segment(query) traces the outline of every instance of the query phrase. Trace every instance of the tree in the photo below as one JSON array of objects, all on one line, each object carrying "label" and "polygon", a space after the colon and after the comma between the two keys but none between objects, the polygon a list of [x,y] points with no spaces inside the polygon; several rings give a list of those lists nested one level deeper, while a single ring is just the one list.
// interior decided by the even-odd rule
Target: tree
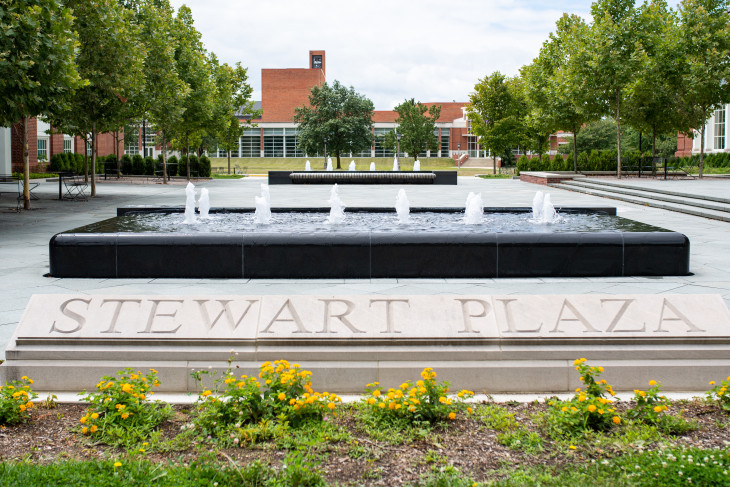
[{"label": "tree", "polygon": [[294,121],[299,124],[299,145],[307,153],[314,154],[324,149],[326,139],[327,150],[335,153],[337,161],[337,169],[341,169],[341,154],[359,151],[368,148],[372,145],[372,120],[374,107],[372,101],[360,94],[356,93],[353,87],[347,88],[335,80],[331,86],[326,83],[313,87],[309,96],[309,104],[295,108]]},{"label": "tree", "polygon": [[584,69],[589,51],[587,44],[588,38],[588,27],[580,17],[566,14],[556,22],[556,32],[550,34],[549,40],[544,43],[537,58],[532,63],[521,70],[529,109],[528,124],[540,126],[547,134],[560,130],[573,133],[573,170],[577,173],[578,143],[578,135],[584,125],[597,118],[597,110],[589,79],[585,77]]},{"label": "tree", "polygon": [[611,114],[616,122],[617,146],[617,177],[621,179],[621,134],[622,108],[627,87],[631,84],[638,69],[638,60],[636,54],[636,44],[640,42],[639,33],[643,28],[638,22],[633,0],[598,0],[592,5],[591,10],[594,21],[590,30],[590,39],[586,70],[583,75],[591,84],[596,93],[596,99],[603,104],[603,114],[607,115]]},{"label": "tree", "polygon": [[117,0],[67,0],[66,4],[75,14],[74,29],[78,34],[80,43],[77,53],[77,63],[80,76],[85,80],[86,84],[75,92],[65,110],[53,114],[51,118],[54,124],[66,132],[84,136],[90,135],[91,149],[91,197],[96,196],[96,181],[97,133],[118,130],[128,115],[124,108],[142,82],[142,59],[128,52],[138,52],[139,29],[132,21],[134,13],[120,5]]},{"label": "tree", "polygon": [[730,100],[730,58],[727,54],[730,50],[730,19],[727,13],[730,3],[726,0],[683,0],[679,6],[681,41],[686,62],[684,69],[684,81],[679,100],[685,123],[688,127],[695,128],[699,127],[701,143],[699,170],[699,177],[703,177],[704,150],[705,146],[705,125],[715,109],[719,108]]},{"label": "tree", "polygon": [[637,14],[639,24],[645,27],[639,33],[641,40],[636,49],[637,71],[633,79],[626,88],[625,120],[639,132],[651,134],[653,158],[657,155],[656,141],[658,136],[676,133],[684,129],[682,117],[677,109],[677,101],[680,95],[683,78],[684,53],[682,52],[681,39],[676,16],[667,6],[666,1],[656,0],[641,6]]},{"label": "tree", "polygon": [[429,107],[410,98],[394,108],[398,115],[395,121],[398,125],[397,132],[401,135],[401,139],[398,143],[395,131],[388,132],[385,138],[385,147],[395,149],[399,146],[400,150],[409,154],[416,160],[419,153],[429,150],[437,150],[438,146],[435,134],[436,128],[435,124],[440,116],[441,105],[433,105]]},{"label": "tree", "polygon": [[22,132],[24,179],[24,209],[30,209],[29,174],[29,156],[27,128],[30,118],[45,113],[49,110],[57,110],[64,105],[68,94],[83,84],[76,69],[75,50],[78,45],[77,34],[72,30],[73,20],[72,13],[57,0],[1,0],[0,5],[0,92],[0,126],[11,126],[18,122]]},{"label": "tree", "polygon": [[[182,5],[178,11],[174,24],[173,34],[174,38],[176,70],[179,78],[189,87],[182,101],[183,112],[179,121],[174,128],[176,134],[184,145],[186,156],[186,177],[190,180],[190,164],[189,160],[190,138],[193,136],[202,138],[203,132],[213,117],[214,94],[213,71],[214,67],[208,62],[207,54],[200,39],[202,35],[194,28],[192,14],[189,7]],[[167,149],[163,145],[163,152]]]},{"label": "tree", "polygon": [[254,102],[251,100],[252,88],[248,82],[247,70],[238,63],[233,67],[226,64],[219,65],[214,55],[210,57],[215,79],[215,102],[209,132],[214,134],[219,146],[226,151],[228,159],[228,173],[231,173],[231,150],[237,148],[239,140],[243,133],[244,125],[239,120],[238,116],[245,115],[248,120],[245,125],[251,127],[256,125],[249,122],[258,117],[260,112],[253,109]]},{"label": "tree", "polygon": [[480,80],[475,87],[474,93],[470,94],[470,103],[467,108],[467,113],[472,125],[472,132],[479,137],[479,142],[482,147],[491,151],[493,158],[493,171],[496,175],[496,159],[498,155],[519,146],[524,136],[524,127],[520,117],[525,115],[519,112],[520,106],[508,79],[498,71]]},{"label": "tree", "polygon": [[185,110],[183,104],[189,89],[188,85],[178,76],[175,55],[175,37],[172,31],[174,25],[172,11],[168,0],[147,0],[139,5],[138,18],[142,28],[142,36],[146,53],[144,61],[145,83],[140,99],[140,113],[148,113],[151,121],[159,131],[160,144],[163,148],[163,166],[162,173],[164,184],[168,181],[167,170],[166,147],[169,135],[174,134]]}]

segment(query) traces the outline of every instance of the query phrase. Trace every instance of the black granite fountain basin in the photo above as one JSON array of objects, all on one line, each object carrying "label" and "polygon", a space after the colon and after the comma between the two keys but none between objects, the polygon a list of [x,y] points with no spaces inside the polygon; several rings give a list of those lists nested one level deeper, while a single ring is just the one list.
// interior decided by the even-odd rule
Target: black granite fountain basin
[{"label": "black granite fountain basin", "polygon": [[[689,239],[681,234],[627,220],[629,230],[548,233],[543,231],[498,233],[468,229],[461,231],[424,231],[416,229],[382,232],[373,230],[352,232],[345,227],[337,231],[321,232],[267,231],[259,229],[254,231],[190,233],[123,231],[115,218],[55,235],[50,242],[50,270],[53,277],[117,278],[407,278],[653,276],[689,274]],[[127,207],[118,209],[118,216],[134,214],[182,213],[184,208]],[[558,208],[560,214],[608,214],[615,218],[615,208]],[[457,219],[463,215],[463,208],[411,208],[412,215],[421,212],[452,213]],[[271,212],[320,213],[324,219],[329,208],[274,208]],[[485,216],[495,212],[521,214],[532,212],[530,208],[485,208]],[[391,208],[347,208],[348,213],[368,212],[395,213]],[[252,213],[254,209],[211,209],[212,214]]]}]

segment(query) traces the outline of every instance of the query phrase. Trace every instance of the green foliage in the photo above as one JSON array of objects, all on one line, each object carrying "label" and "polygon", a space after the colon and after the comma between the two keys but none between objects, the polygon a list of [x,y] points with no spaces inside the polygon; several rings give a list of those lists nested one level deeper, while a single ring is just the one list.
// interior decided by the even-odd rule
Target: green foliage
[{"label": "green foliage", "polygon": [[400,145],[400,151],[408,154],[416,160],[421,152],[438,149],[437,138],[434,133],[437,129],[435,124],[440,116],[441,105],[428,106],[411,99],[403,102],[394,108],[398,115],[395,121],[398,125],[396,132],[402,136],[399,145],[394,130],[385,135],[384,147],[394,150]]},{"label": "green foliage", "polygon": [[[230,369],[222,377],[216,378],[212,388],[203,390],[200,394],[196,406],[195,427],[200,435],[210,436],[225,444],[234,443],[248,439],[245,426],[275,421],[282,425],[296,427],[306,420],[320,420],[328,411],[333,411],[340,400],[336,394],[314,392],[311,387],[311,372],[300,369],[299,365],[280,360],[273,363],[266,362],[261,365],[259,376],[263,384],[256,378],[244,375],[237,379]],[[193,372],[192,376],[202,388],[203,377],[208,371]]]},{"label": "green foliage", "polygon": [[211,162],[207,155],[202,155],[199,160],[198,170],[199,174],[199,177],[211,177]]},{"label": "green foliage", "polygon": [[423,476],[413,487],[472,487],[477,484],[471,478],[467,477],[455,467],[451,465],[439,466],[437,465],[432,468],[431,472]]},{"label": "green foliage", "polygon": [[371,100],[356,92],[353,87],[347,88],[335,80],[332,85],[325,83],[313,87],[308,99],[309,103],[295,109],[294,121],[299,124],[299,145],[304,152],[310,154],[323,153],[326,139],[327,154],[334,153],[337,159],[336,169],[341,169],[340,155],[344,153],[355,153],[372,146],[372,119],[374,106]]},{"label": "green foliage", "polygon": [[603,380],[596,381],[596,377],[603,373],[603,367],[586,365],[586,358],[581,358],[574,362],[575,368],[580,374],[580,380],[585,384],[585,390],[578,388],[573,398],[567,401],[551,400],[546,421],[547,433],[552,436],[569,435],[576,435],[586,430],[604,431],[608,429],[614,424],[620,424],[621,420],[612,405],[613,401],[606,396],[615,396],[612,387]]},{"label": "green foliage", "polygon": [[626,412],[626,417],[654,425],[658,424],[665,415],[671,403],[665,396],[660,395],[661,387],[660,383],[653,380],[649,382],[650,387],[647,391],[639,390],[634,390],[634,395],[633,400],[635,403],[633,407]]},{"label": "green foliage", "polygon": [[80,419],[82,434],[88,435],[108,444],[130,447],[142,442],[150,437],[158,425],[172,414],[172,407],[158,401],[152,402],[147,399],[153,393],[151,388],[160,386],[156,371],[152,369],[146,375],[127,367],[122,371],[118,371],[115,376],[104,376],[96,386],[97,391],[90,393],[83,392],[83,400],[89,404],[86,414]]},{"label": "green foliage", "polygon": [[30,419],[30,411],[33,406],[32,400],[38,397],[31,388],[33,381],[24,375],[19,381],[12,381],[0,387],[0,424],[15,424],[20,422],[24,422]]},{"label": "green foliage", "polygon": [[377,382],[367,385],[362,401],[370,415],[380,422],[403,423],[434,423],[455,419],[458,412],[466,410],[471,413],[472,409],[463,402],[475,394],[471,391],[463,390],[457,393],[455,398],[448,397],[449,383],[435,381],[436,373],[430,368],[426,368],[421,372],[422,379],[413,384],[411,380],[403,383],[396,389],[391,388],[384,392],[382,386]]},{"label": "green foliage", "polygon": [[484,404],[474,408],[474,416],[480,420],[486,427],[498,431],[509,431],[517,429],[519,426],[515,418],[515,414],[507,411],[505,408],[494,404]]},{"label": "green foliage", "polygon": [[707,397],[710,401],[716,401],[722,410],[730,414],[730,394],[728,394],[728,390],[730,387],[730,376],[726,379],[721,381],[720,384],[716,384],[713,380],[709,384],[715,386],[706,393]]}]

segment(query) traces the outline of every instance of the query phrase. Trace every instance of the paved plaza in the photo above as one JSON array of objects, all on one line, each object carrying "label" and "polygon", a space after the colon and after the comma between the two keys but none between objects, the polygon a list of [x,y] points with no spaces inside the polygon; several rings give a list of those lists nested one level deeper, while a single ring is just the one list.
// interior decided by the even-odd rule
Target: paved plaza
[{"label": "paved plaza", "polygon": [[[516,294],[718,294],[730,305],[730,223],[550,188],[553,203],[557,206],[616,206],[619,215],[685,234],[691,241],[691,276],[580,278],[473,279],[328,279],[324,280],[248,279],[76,279],[44,277],[49,271],[48,242],[54,234],[114,216],[117,207],[128,205],[184,205],[184,184],[102,182],[98,183],[97,197],[86,201],[58,201],[58,182],[43,182],[33,191],[40,199],[32,202],[34,210],[15,212],[15,198],[7,193],[0,196],[0,277],[0,358],[4,358],[4,352],[30,298],[34,294],[241,295],[355,295],[363,294],[400,295],[439,294],[449,295]],[[405,186],[411,206],[463,206],[469,192],[481,192],[485,206],[530,206],[535,192],[547,188],[515,180],[486,180],[474,177],[462,177],[456,186]],[[251,177],[239,180],[216,180],[199,182],[198,188],[208,187],[212,207],[252,207],[265,178]],[[329,198],[330,186],[270,186],[272,207],[325,207]],[[682,180],[633,180],[626,181],[632,185],[655,187],[685,193],[727,197],[730,179]],[[400,186],[369,186],[345,185],[340,187],[340,197],[347,206],[393,206]]]}]

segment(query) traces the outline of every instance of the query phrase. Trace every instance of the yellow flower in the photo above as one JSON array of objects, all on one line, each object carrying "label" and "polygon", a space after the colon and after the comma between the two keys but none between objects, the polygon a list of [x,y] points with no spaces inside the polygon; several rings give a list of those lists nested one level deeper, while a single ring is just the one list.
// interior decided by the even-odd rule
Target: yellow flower
[{"label": "yellow flower", "polygon": [[133,387],[131,384],[127,383],[126,383],[122,385],[122,391],[126,393],[132,393],[133,391]]},{"label": "yellow flower", "polygon": [[622,421],[621,420],[618,416],[614,416],[613,418],[613,422],[616,424],[618,424]]},{"label": "yellow flower", "polygon": [[96,425],[92,425],[89,430],[90,433],[95,433],[97,430],[98,429]]},{"label": "yellow flower", "polygon": [[471,407],[467,407],[466,409],[469,414],[473,413],[473,409]]},{"label": "yellow flower", "polygon": [[19,406],[20,412],[24,412],[26,410],[26,406],[23,404],[22,404]]},{"label": "yellow flower", "polygon": [[596,410],[596,406],[592,404],[590,405],[589,405],[587,409],[588,409],[589,412],[594,412]]},{"label": "yellow flower", "polygon": [[581,394],[578,399],[580,402],[584,402],[586,400],[586,396],[582,394]]},{"label": "yellow flower", "polygon": [[600,366],[598,367],[598,371],[602,373],[604,372],[604,368]]},{"label": "yellow flower", "polygon": [[439,397],[439,403],[443,403],[442,404],[446,402],[446,398],[444,396],[440,396],[442,397]]},{"label": "yellow flower", "polygon": [[715,385],[715,381],[711,381],[710,380],[709,385]]},{"label": "yellow flower", "polygon": [[212,391],[211,390],[208,390],[204,391],[201,395],[204,397],[206,397],[212,394]]},{"label": "yellow flower", "polygon": [[371,397],[367,399],[367,403],[370,405],[374,404],[376,403],[376,399],[372,397]]},{"label": "yellow flower", "polygon": [[453,412],[451,412],[448,414],[448,418],[451,420],[454,420],[456,416],[457,415]]},{"label": "yellow flower", "polygon": [[98,413],[94,413],[92,414],[91,415],[91,419],[97,419],[99,418],[99,414]]},{"label": "yellow flower", "polygon": [[121,467],[122,465],[122,463],[120,462],[116,462],[112,465],[116,468]]},{"label": "yellow flower", "polygon": [[330,410],[334,410],[336,406],[335,403],[331,402],[329,402],[327,406]]},{"label": "yellow flower", "polygon": [[413,405],[412,405],[408,407],[408,409],[410,412],[414,412],[416,411],[416,407]]},{"label": "yellow flower", "polygon": [[657,383],[655,380],[650,380],[649,383],[650,386],[654,386],[658,384]]},{"label": "yellow flower", "polygon": [[129,417],[129,413],[124,413],[121,415],[122,419],[127,419]]},{"label": "yellow flower", "polygon": [[122,404],[116,404],[115,407],[117,410],[122,410],[126,408],[126,406]]},{"label": "yellow flower", "polygon": [[383,402],[379,402],[381,403],[378,403],[378,407],[382,409],[383,407],[384,409],[385,405]]},{"label": "yellow flower", "polygon": [[394,410],[396,405],[396,403],[394,402],[390,402],[388,405],[389,409]]},{"label": "yellow flower", "polygon": [[282,392],[277,395],[279,396],[277,396],[280,401],[282,401],[286,398],[286,394]]},{"label": "yellow flower", "polygon": [[85,416],[80,419],[80,423],[84,424],[85,422],[86,424],[87,418],[86,416]]},{"label": "yellow flower", "polygon": [[654,412],[658,413],[662,411],[664,409],[660,406],[656,406],[653,408]]},{"label": "yellow flower", "polygon": [[381,395],[381,391],[380,390],[376,390],[372,392],[372,395],[375,397],[377,397]]},{"label": "yellow flower", "polygon": [[576,446],[572,445],[571,446],[570,444],[569,449],[574,450],[578,449],[577,448]]},{"label": "yellow flower", "polygon": [[82,430],[82,434],[87,434],[88,430],[88,428],[87,427],[83,427]]},{"label": "yellow flower", "polygon": [[140,377],[136,374],[131,374],[130,377],[131,380],[135,380],[139,378]]}]

